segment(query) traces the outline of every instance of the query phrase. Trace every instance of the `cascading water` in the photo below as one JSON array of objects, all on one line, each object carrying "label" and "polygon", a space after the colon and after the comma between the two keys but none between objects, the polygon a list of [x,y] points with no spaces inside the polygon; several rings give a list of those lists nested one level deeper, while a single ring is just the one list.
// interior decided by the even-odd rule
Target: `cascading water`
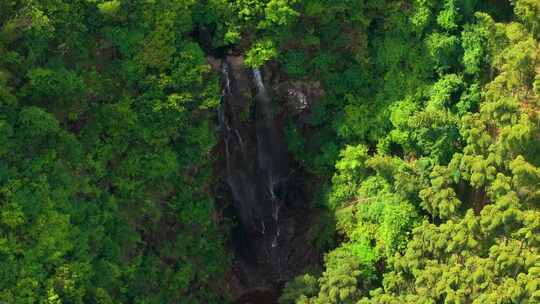
[{"label": "cascading water", "polygon": [[[229,99],[233,98],[231,87],[230,69],[228,64],[225,60],[222,64],[223,91],[222,102],[218,110],[220,129],[225,146],[226,172],[226,178],[238,210],[241,222],[247,227],[256,230],[254,223],[260,212],[256,209],[257,197],[257,192],[255,183],[254,172],[248,168],[243,168],[242,165],[248,157],[246,152],[245,145],[233,115],[227,114],[232,111]],[[235,152],[239,150],[240,154]]]},{"label": "cascading water", "polygon": [[230,92],[230,83],[229,66],[227,62],[225,60],[222,64],[222,76],[224,80],[224,92],[222,93],[223,95],[231,93]]},{"label": "cascading water", "polygon": [[238,130],[239,129],[235,129],[235,134],[238,140],[242,154],[245,157],[243,158],[247,158],[247,154],[246,149],[243,138]]},{"label": "cascading water", "polygon": [[260,70],[256,68],[257,69],[253,69],[253,73],[255,84],[257,88],[259,94],[266,94],[266,91],[265,86],[263,82],[262,77]]},{"label": "cascading water", "polygon": [[[269,96],[274,92],[265,86],[262,73],[259,69],[247,70],[239,57],[227,57],[222,62],[222,103],[218,110],[218,114],[226,171],[224,176],[232,197],[233,205],[239,221],[235,234],[236,252],[236,274],[241,285],[250,290],[273,289],[284,280],[289,279],[300,271],[304,265],[316,262],[316,254],[310,248],[306,238],[310,223],[300,209],[303,204],[298,195],[289,196],[291,186],[295,187],[298,194],[298,185],[292,185],[290,181],[291,172],[286,145],[283,138],[279,116],[281,106]],[[249,119],[245,113],[253,113]]]}]

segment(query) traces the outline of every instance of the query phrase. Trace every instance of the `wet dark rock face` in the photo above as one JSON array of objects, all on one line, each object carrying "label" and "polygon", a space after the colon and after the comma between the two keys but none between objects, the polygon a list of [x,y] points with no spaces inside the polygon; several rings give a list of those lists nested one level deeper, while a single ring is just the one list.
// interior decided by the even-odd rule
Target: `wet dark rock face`
[{"label": "wet dark rock face", "polygon": [[[224,196],[232,202],[234,216],[238,223],[233,232],[232,241],[235,256],[229,289],[237,303],[276,303],[279,291],[285,282],[298,274],[308,265],[318,263],[319,255],[312,247],[308,238],[308,232],[311,225],[312,218],[302,182],[290,160],[283,134],[283,126],[287,113],[297,114],[309,107],[306,94],[286,83],[279,83],[279,75],[268,68],[261,70],[251,70],[244,65],[241,57],[228,56],[220,60],[210,59],[213,68],[219,67],[222,77],[222,103],[219,109],[220,152],[223,170],[222,174]],[[297,110],[290,112],[291,106]]]}]

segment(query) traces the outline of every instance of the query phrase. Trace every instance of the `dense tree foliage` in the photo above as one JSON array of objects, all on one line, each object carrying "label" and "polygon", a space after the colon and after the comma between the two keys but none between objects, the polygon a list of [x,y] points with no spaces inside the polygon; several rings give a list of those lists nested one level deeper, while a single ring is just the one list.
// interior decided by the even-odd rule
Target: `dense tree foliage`
[{"label": "dense tree foliage", "polygon": [[164,1],[154,4],[144,1],[3,1],[0,5],[0,124],[1,128],[0,197],[1,206],[0,219],[0,303],[211,303],[220,292],[215,280],[227,269],[227,256],[212,200],[205,188],[210,179],[210,152],[216,140],[209,113],[219,103],[219,86],[217,77],[211,73],[203,51],[189,36],[195,24],[195,1]]},{"label": "dense tree foliage", "polygon": [[290,153],[313,186],[314,205],[336,217],[338,239],[332,231],[321,231],[317,244],[338,243],[325,254],[323,267],[301,275],[287,284],[279,303],[540,303],[540,2],[536,0],[492,1],[484,0],[110,0],[0,0],[0,303],[226,303],[230,300],[224,287],[231,254],[226,248],[227,226],[212,198],[213,149],[217,142],[215,110],[220,102],[219,75],[209,66],[206,53],[229,48],[243,54],[247,66],[260,67],[273,62],[285,79],[319,84],[325,94],[310,103],[308,116],[300,120],[289,114],[285,129]]},{"label": "dense tree foliage", "polygon": [[[538,1],[516,1],[511,4],[515,14],[508,19],[509,12],[500,12],[496,19],[488,13],[505,9],[471,1],[415,1],[408,11],[384,13],[377,22],[383,33],[372,27],[368,32],[368,49],[373,50],[368,59],[372,69],[371,79],[381,79],[379,86],[373,87],[368,99],[357,104],[345,105],[331,119],[342,118],[334,132],[346,144],[339,154],[325,201],[335,212],[343,242],[326,256],[324,272],[303,275],[287,285],[281,303],[540,303],[540,256],[538,239],[540,211],[536,194],[539,185],[539,114],[540,96],[536,90],[540,69],[538,32],[536,25],[540,18]],[[360,110],[379,96],[384,96],[372,110]],[[381,123],[373,123],[377,113],[381,113]],[[351,119],[354,112],[363,113],[358,119]],[[346,101],[352,93],[345,94]]]}]

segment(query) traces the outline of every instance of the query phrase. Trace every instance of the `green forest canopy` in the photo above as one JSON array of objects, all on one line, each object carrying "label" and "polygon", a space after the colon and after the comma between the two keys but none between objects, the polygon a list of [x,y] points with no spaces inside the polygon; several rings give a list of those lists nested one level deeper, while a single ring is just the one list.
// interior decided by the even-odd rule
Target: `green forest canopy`
[{"label": "green forest canopy", "polygon": [[[291,119],[285,126],[290,152],[322,190],[314,204],[335,216],[339,242],[328,250],[322,270],[307,271],[287,284],[279,303],[325,304],[340,303],[540,303],[540,1],[412,0],[70,0],[0,0],[0,303],[226,303],[230,300],[224,285],[232,256],[225,245],[227,226],[217,210],[211,193],[213,149],[218,141],[214,118],[220,101],[219,75],[211,69],[195,30],[213,28],[211,48],[240,48],[248,65],[256,68],[268,62],[279,63],[283,73],[292,79],[321,81],[326,95],[315,102],[306,127]],[[333,243],[332,231],[317,242]]]}]

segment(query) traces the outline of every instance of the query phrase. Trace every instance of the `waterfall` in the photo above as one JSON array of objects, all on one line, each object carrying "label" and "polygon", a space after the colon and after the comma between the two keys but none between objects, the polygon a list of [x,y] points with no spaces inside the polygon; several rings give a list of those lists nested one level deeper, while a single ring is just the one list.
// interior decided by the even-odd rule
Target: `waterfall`
[{"label": "waterfall", "polygon": [[230,93],[230,81],[229,70],[229,66],[227,62],[225,61],[223,61],[222,66],[222,73],[224,80],[224,95]]},{"label": "waterfall", "polygon": [[254,83],[257,89],[256,102],[256,106],[258,113],[258,117],[256,122],[257,128],[257,153],[259,168],[265,177],[265,181],[269,196],[271,207],[271,218],[275,228],[271,242],[271,248],[275,248],[279,246],[280,226],[280,220],[279,215],[283,197],[281,197],[280,193],[276,194],[277,191],[288,174],[287,157],[285,144],[282,140],[272,113],[272,99],[268,95],[259,69],[253,69],[253,77]]},{"label": "waterfall", "polygon": [[[299,248],[310,247],[309,241],[303,236],[310,219],[305,217],[303,213],[294,212],[301,202],[296,195],[295,185],[290,181],[291,171],[287,146],[283,136],[283,115],[287,115],[279,102],[283,99],[272,99],[282,97],[281,91],[275,91],[276,85],[264,82],[267,74],[260,70],[247,68],[242,57],[230,55],[224,58],[219,69],[221,73],[222,101],[217,111],[221,141],[220,151],[222,155],[219,159],[223,161],[223,181],[227,184],[238,225],[234,230],[235,258],[241,262],[235,266],[247,286],[251,287],[270,286],[289,278],[310,261],[314,261],[319,256],[310,253],[308,259]],[[305,94],[294,90],[289,97],[295,100],[299,107],[305,107],[307,103]],[[248,120],[243,114],[247,112],[254,113]],[[263,71],[271,73],[270,69]]]},{"label": "waterfall", "polygon": [[240,148],[243,156],[247,159],[247,153],[244,142],[238,129],[234,129],[235,133],[239,142]]},{"label": "waterfall", "polygon": [[223,101],[222,102],[218,107],[218,113],[219,129],[220,131],[225,133],[225,137],[228,137],[228,132],[230,132],[230,127],[227,122],[225,115]]},{"label": "waterfall", "polygon": [[273,200],[273,207],[272,218],[274,219],[276,227],[276,232],[273,238],[271,246],[274,248],[278,246],[278,239],[280,235],[279,218],[279,214],[280,206],[277,200]]},{"label": "waterfall", "polygon": [[[245,227],[259,232],[258,225],[261,211],[257,207],[257,200],[256,180],[253,172],[246,167],[244,165],[249,158],[247,154],[246,145],[238,127],[238,118],[235,114],[234,106],[231,102],[234,97],[232,90],[230,68],[228,62],[224,60],[221,67],[222,77],[222,99],[218,111],[219,129],[224,142],[226,174],[226,180],[229,187],[240,218]],[[266,229],[263,223],[262,232],[264,235]]]},{"label": "waterfall", "polygon": [[266,89],[265,88],[262,78],[261,73],[259,69],[253,69],[253,74],[256,86],[259,94],[265,94]]},{"label": "waterfall", "polygon": [[273,213],[272,216],[276,222],[277,221],[279,220],[279,213],[280,207],[277,203],[273,209]]}]

